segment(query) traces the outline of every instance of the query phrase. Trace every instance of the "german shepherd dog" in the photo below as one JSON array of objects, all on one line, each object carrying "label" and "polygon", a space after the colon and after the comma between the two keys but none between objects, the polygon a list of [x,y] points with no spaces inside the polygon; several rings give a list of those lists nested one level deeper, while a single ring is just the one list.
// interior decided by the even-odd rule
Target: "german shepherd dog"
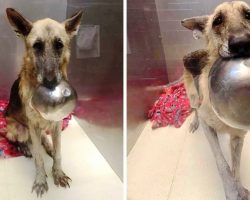
[{"label": "german shepherd dog", "polygon": [[[37,196],[41,196],[48,190],[47,177],[44,167],[44,162],[41,153],[43,145],[47,152],[53,159],[53,164],[52,171],[54,182],[57,186],[68,187],[70,178],[63,172],[61,165],[61,148],[60,135],[62,125],[61,122],[55,122],[46,120],[30,105],[30,101],[35,89],[40,85],[55,85],[63,79],[67,79],[67,66],[69,62],[70,54],[70,41],[77,32],[83,12],[81,10],[68,19],[61,23],[48,18],[39,20],[33,23],[28,20],[18,12],[12,8],[7,8],[6,11],[8,19],[14,30],[24,41],[26,51],[23,60],[22,67],[17,80],[14,83],[11,89],[10,100],[6,111],[7,129],[7,133],[6,137],[17,146],[19,150],[23,152],[26,156],[32,156],[34,158],[36,169],[36,175],[32,190],[36,192]],[[46,132],[51,134],[52,140],[52,145],[46,136]]]},{"label": "german shepherd dog", "polygon": [[[191,126],[191,130],[194,131],[198,126],[198,119],[208,140],[215,158],[218,170],[222,180],[226,197],[227,200],[250,200],[250,192],[242,186],[240,179],[240,160],[244,139],[244,135],[248,132],[245,130],[241,130],[230,127],[223,123],[215,114],[212,109],[209,98],[208,89],[208,76],[211,68],[215,61],[220,57],[229,58],[235,56],[250,56],[250,7],[247,3],[239,1],[234,1],[232,2],[225,2],[218,6],[211,15],[209,15],[194,17],[182,20],[182,25],[194,32],[196,37],[198,33],[203,36],[206,42],[206,48],[190,54],[184,58],[184,63],[185,67],[184,74],[184,82],[191,105],[196,111],[196,120]],[[231,160],[232,160],[231,169],[222,152],[218,137],[217,135],[222,133],[230,133],[230,138]]]}]

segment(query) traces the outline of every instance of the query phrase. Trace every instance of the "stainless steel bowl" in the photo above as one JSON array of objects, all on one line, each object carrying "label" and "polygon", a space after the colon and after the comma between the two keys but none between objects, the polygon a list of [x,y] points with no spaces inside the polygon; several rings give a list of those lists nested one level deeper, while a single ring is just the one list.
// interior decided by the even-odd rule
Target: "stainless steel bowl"
[{"label": "stainless steel bowl", "polygon": [[47,88],[43,86],[42,85],[37,88],[31,100],[31,106],[35,109],[41,114],[44,119],[52,121],[59,121],[70,114],[74,109],[76,104],[77,95],[75,90],[74,89],[67,81],[63,80],[57,86],[52,89]]},{"label": "stainless steel bowl", "polygon": [[212,107],[214,111],[221,120],[228,125],[235,128],[246,130],[250,129],[250,58],[238,58],[236,59],[227,59],[229,60],[221,59],[217,60],[210,71],[209,78],[209,94]]}]

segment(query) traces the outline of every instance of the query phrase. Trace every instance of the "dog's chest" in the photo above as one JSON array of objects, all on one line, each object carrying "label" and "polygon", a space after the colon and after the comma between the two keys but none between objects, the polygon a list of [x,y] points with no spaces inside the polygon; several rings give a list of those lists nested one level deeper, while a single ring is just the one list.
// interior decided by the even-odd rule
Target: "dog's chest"
[{"label": "dog's chest", "polygon": [[32,105],[31,104],[31,99],[33,95],[34,91],[34,89],[32,86],[31,88],[29,84],[24,84],[21,86],[22,96],[22,101],[26,103],[24,103],[25,111],[25,115],[28,121],[28,123],[35,125],[39,128],[45,130],[49,130],[54,127],[55,123],[55,122],[44,119],[38,111],[34,109]]},{"label": "dog's chest", "polygon": [[26,115],[28,119],[28,120],[30,123],[38,125],[40,129],[47,130],[51,129],[54,126],[55,122],[49,121],[43,118],[38,112],[28,105],[27,104],[25,111],[26,109]]}]

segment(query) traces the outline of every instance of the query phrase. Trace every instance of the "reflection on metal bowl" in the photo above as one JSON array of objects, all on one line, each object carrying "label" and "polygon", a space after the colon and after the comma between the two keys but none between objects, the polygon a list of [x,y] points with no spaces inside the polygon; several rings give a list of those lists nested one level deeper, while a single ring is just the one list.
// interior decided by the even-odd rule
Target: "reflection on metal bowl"
[{"label": "reflection on metal bowl", "polygon": [[62,81],[56,86],[52,89],[47,88],[43,86],[42,85],[38,87],[33,96],[31,100],[31,106],[37,110],[42,116],[44,119],[52,121],[59,121],[70,114],[74,109],[76,104],[77,95],[75,90],[74,89],[66,80]]},{"label": "reflection on metal bowl", "polygon": [[250,58],[235,58],[233,59],[221,59],[217,60],[210,71],[209,78],[209,90],[210,100],[214,111],[221,120],[228,125],[232,127],[240,129],[249,130],[250,128]]}]

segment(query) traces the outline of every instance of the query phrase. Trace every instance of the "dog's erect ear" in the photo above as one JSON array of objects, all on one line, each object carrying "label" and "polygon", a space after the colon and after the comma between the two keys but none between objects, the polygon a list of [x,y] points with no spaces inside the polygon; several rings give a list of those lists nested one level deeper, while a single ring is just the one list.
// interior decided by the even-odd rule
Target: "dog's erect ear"
[{"label": "dog's erect ear", "polygon": [[18,34],[16,35],[21,35],[25,37],[29,34],[32,28],[32,23],[28,20],[26,19],[19,13],[14,9],[12,8],[7,8],[6,11],[7,16],[10,23],[14,29],[14,31]]},{"label": "dog's erect ear", "polygon": [[64,21],[66,32],[71,35],[71,36],[76,35],[80,25],[81,20],[83,13],[83,11],[81,10],[77,12],[69,18]]},{"label": "dog's erect ear", "polygon": [[181,21],[182,26],[187,27],[185,28],[189,29],[193,31],[193,36],[196,40],[197,39],[201,38],[205,30],[206,25],[209,17],[208,15],[203,15],[205,16],[199,16],[185,19]]}]

